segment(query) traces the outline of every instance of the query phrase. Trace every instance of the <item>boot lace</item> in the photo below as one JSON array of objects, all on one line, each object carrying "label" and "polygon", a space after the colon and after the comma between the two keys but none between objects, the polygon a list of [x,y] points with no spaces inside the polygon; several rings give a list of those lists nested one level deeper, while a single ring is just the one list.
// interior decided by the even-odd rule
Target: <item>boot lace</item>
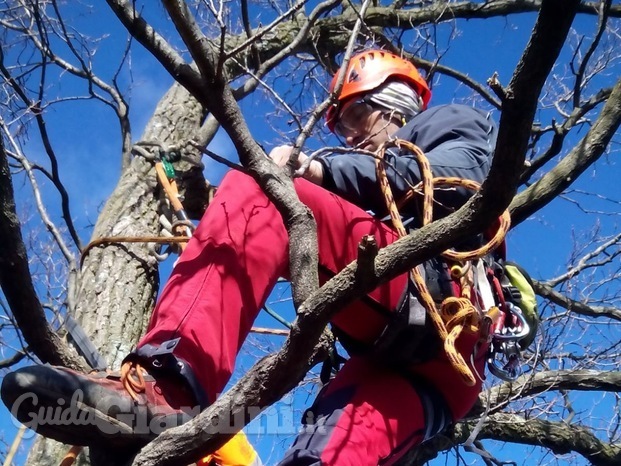
[{"label": "boot lace", "polygon": [[140,402],[139,394],[144,393],[146,384],[145,383],[144,374],[146,371],[138,362],[128,361],[121,366],[121,376],[120,380],[124,388],[135,402]]}]

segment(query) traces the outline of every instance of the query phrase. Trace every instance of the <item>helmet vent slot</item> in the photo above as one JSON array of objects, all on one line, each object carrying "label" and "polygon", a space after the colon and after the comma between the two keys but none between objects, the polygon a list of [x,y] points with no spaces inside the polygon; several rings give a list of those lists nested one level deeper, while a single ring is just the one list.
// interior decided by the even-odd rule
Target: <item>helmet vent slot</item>
[{"label": "helmet vent slot", "polygon": [[359,75],[355,69],[352,69],[352,70],[349,75],[348,80],[348,82],[355,82],[360,80],[360,76]]}]

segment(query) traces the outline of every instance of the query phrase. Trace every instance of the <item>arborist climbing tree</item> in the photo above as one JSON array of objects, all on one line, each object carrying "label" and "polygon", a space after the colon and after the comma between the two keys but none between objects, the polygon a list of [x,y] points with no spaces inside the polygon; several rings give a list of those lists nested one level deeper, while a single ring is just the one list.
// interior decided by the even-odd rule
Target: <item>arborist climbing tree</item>
[{"label": "arborist climbing tree", "polygon": [[[497,372],[508,379],[516,375],[520,341],[528,336],[529,321],[519,307],[508,304],[501,282],[502,241],[509,219],[503,215],[498,227],[454,246],[453,250],[385,283],[336,313],[331,326],[350,356],[341,369],[321,391],[305,417],[303,429],[282,460],[280,465],[341,464],[372,465],[396,459],[410,448],[437,434],[470,411],[480,392],[487,359],[496,364],[496,353],[506,353],[508,360],[497,367]],[[179,259],[153,313],[148,330],[134,351],[126,357],[120,373],[82,374],[58,367],[33,366],[20,369],[3,378],[2,399],[9,408],[26,392],[36,393],[37,403],[22,401],[14,414],[25,423],[43,406],[52,409],[69,406],[96,419],[94,423],[32,424],[40,434],[71,444],[140,448],[165,429],[185,422],[214,402],[230,379],[237,354],[278,277],[288,277],[288,236],[278,211],[251,177],[234,170],[228,173]],[[384,50],[370,49],[353,56],[344,71],[341,90],[337,73],[329,89],[338,92],[335,104],[327,112],[327,125],[351,150],[310,159],[301,151],[294,163],[304,174],[294,182],[299,199],[310,208],[317,222],[320,278],[324,282],[356,259],[360,239],[372,237],[380,248],[395,241],[410,228],[417,228],[462,206],[484,180],[490,167],[497,130],[488,113],[462,105],[439,105],[428,109],[431,93],[428,84],[411,62]],[[279,166],[290,162],[293,146],[274,147],[268,156]],[[227,465],[226,446],[207,460]],[[233,451],[246,448],[245,440],[235,436]],[[245,457],[248,465],[261,463],[252,451]],[[506,335],[500,343],[494,340],[496,334]]]}]

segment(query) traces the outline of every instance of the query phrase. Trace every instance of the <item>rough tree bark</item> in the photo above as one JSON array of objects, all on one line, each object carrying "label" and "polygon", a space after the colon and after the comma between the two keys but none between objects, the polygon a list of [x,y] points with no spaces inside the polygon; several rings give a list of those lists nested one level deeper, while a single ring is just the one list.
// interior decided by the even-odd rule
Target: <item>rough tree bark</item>
[{"label": "rough tree bark", "polygon": [[[85,258],[77,280],[74,316],[107,360],[110,367],[117,368],[124,357],[129,353],[145,330],[159,288],[158,263],[153,254],[154,244],[133,244],[116,244],[93,248]],[[156,178],[153,162],[137,155],[124,172],[99,217],[92,238],[116,236],[157,236],[160,230],[158,205],[162,196]],[[200,163],[200,156],[194,148],[186,143],[199,135],[205,115],[203,108],[182,86],[175,84],[160,101],[139,142],[162,144],[169,147],[181,146],[183,161],[178,168],[181,176],[184,172],[194,172]],[[31,466],[58,464],[69,447],[40,437],[29,456],[27,464]],[[80,456],[80,464],[89,464],[84,455]]]}]

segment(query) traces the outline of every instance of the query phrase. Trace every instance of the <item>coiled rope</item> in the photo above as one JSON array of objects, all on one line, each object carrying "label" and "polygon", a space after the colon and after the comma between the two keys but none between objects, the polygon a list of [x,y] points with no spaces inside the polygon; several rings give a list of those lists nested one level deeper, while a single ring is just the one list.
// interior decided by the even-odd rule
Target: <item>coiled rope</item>
[{"label": "coiled rope", "polygon": [[[480,332],[483,318],[471,301],[471,285],[467,278],[467,274],[461,272],[466,268],[457,266],[452,269],[455,278],[460,280],[461,288],[461,297],[447,297],[438,308],[427,287],[424,279],[416,267],[411,268],[410,276],[417,290],[421,302],[443,342],[445,352],[450,362],[469,387],[476,383],[476,377],[454,345],[462,331],[475,334]],[[392,147],[409,150],[414,155],[421,174],[421,182],[410,191],[398,204],[402,206],[417,194],[423,193],[422,225],[425,226],[433,221],[434,187],[462,187],[475,191],[480,190],[480,184],[471,180],[454,177],[434,177],[428,159],[419,147],[406,140],[396,139],[385,142],[377,151],[375,158],[377,178],[394,227],[400,237],[406,236],[407,232],[404,226],[387,177],[385,156],[386,150]],[[509,211],[504,211],[499,220],[499,226],[493,237],[484,245],[472,251],[462,252],[451,250],[444,251],[441,256],[453,262],[462,263],[483,257],[501,245],[510,227]]]}]

